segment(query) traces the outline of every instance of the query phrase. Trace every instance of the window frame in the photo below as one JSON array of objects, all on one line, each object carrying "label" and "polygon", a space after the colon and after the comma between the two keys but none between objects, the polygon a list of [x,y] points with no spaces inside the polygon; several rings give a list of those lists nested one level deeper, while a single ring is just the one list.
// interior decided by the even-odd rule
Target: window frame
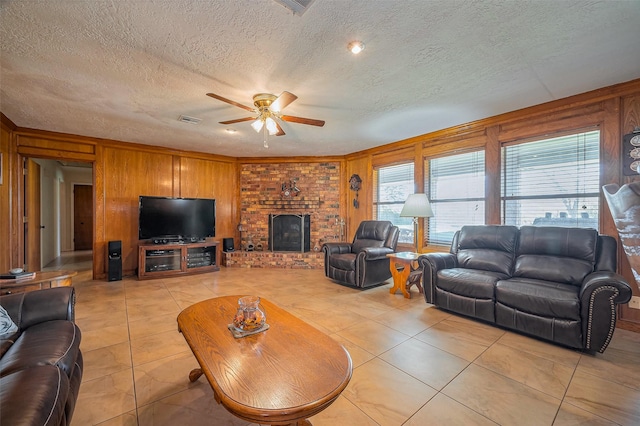
[{"label": "window frame", "polygon": [[[597,205],[594,209],[597,213],[597,218],[595,228],[599,233],[601,220],[602,201],[600,195],[600,190],[602,183],[602,166],[601,162],[603,157],[603,131],[600,126],[596,125],[582,127],[563,130],[559,132],[549,133],[501,143],[500,150],[500,168],[499,199],[500,223],[505,225],[507,221],[506,212],[507,208],[506,201],[523,200],[555,200],[565,198],[575,199],[579,198],[596,200]],[[578,136],[598,131],[598,141],[597,148],[598,158],[596,162],[597,166],[597,179],[598,183],[593,192],[584,192],[545,194],[533,195],[528,196],[524,195],[509,196],[505,195],[506,182],[509,178],[506,174],[507,149],[512,147],[530,143],[540,142],[544,142],[565,137]],[[527,224],[520,223],[514,226],[522,226]],[[579,225],[567,225],[574,227]]]},{"label": "window frame", "polygon": [[[380,218],[379,206],[393,206],[397,207],[398,215],[402,208],[408,195],[415,193],[416,189],[415,177],[416,173],[415,161],[413,160],[398,161],[391,163],[377,165],[373,167],[372,174],[373,179],[372,204],[372,212],[373,220],[390,220],[394,225],[400,227],[401,231],[398,243],[414,245],[414,241],[413,236],[410,242],[405,240],[409,233],[413,234],[413,225],[412,218]],[[380,201],[380,180],[379,175],[381,169],[385,169],[406,166],[412,166],[411,174],[412,190],[408,192],[403,200],[387,201]]]},{"label": "window frame", "polygon": [[[424,184],[425,192],[428,197],[437,220],[437,214],[436,212],[438,204],[466,202],[481,202],[483,207],[481,212],[482,224],[486,222],[487,195],[486,152],[486,148],[484,145],[471,147],[463,150],[457,150],[453,152],[441,152],[437,154],[423,157],[424,177]],[[432,177],[431,173],[432,169],[431,161],[449,157],[478,153],[482,152],[482,165],[483,183],[482,187],[483,197],[457,198],[450,198],[434,199],[432,196],[432,189],[431,185]],[[425,223],[423,245],[449,247],[452,241],[434,240],[430,240],[430,236],[432,232],[431,226],[433,222],[430,218]]]}]

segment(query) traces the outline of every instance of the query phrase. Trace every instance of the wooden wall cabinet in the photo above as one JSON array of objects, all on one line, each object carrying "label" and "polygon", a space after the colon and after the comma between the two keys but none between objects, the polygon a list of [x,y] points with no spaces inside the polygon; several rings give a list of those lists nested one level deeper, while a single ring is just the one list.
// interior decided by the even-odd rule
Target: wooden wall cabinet
[{"label": "wooden wall cabinet", "polygon": [[170,276],[218,271],[217,253],[219,242],[206,242],[181,244],[177,243],[169,244],[143,244],[139,246],[138,279],[149,279]]}]

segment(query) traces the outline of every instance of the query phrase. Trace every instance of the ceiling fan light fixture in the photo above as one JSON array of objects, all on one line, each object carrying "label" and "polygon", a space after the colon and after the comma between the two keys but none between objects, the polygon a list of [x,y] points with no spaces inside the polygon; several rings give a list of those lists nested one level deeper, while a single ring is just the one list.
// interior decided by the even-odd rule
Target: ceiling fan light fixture
[{"label": "ceiling fan light fixture", "polygon": [[260,118],[251,123],[251,127],[258,133],[260,132],[264,124],[264,123]]},{"label": "ceiling fan light fixture", "polygon": [[271,117],[267,117],[265,121],[265,124],[269,135],[274,135],[279,132],[278,131],[277,125],[275,121]]},{"label": "ceiling fan light fixture", "polygon": [[360,41],[354,41],[348,44],[348,50],[353,54],[359,54],[365,47],[364,43]]}]

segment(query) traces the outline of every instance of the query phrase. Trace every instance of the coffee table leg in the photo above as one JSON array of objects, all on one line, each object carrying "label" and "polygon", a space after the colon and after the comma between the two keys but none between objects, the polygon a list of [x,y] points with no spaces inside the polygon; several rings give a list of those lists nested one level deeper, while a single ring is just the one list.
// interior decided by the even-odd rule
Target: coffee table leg
[{"label": "coffee table leg", "polygon": [[190,382],[194,382],[198,380],[200,378],[199,377],[203,375],[203,372],[201,368],[195,368],[197,369],[193,369],[189,374],[189,378]]}]

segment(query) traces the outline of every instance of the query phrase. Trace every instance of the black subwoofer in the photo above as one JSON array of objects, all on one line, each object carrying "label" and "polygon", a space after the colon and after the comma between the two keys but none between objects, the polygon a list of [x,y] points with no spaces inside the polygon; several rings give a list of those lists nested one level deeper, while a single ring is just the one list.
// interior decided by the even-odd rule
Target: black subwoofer
[{"label": "black subwoofer", "polygon": [[116,281],[122,279],[122,245],[121,241],[108,241],[108,281]]},{"label": "black subwoofer", "polygon": [[223,241],[223,251],[226,252],[230,252],[234,251],[234,239],[232,238],[224,238]]}]

